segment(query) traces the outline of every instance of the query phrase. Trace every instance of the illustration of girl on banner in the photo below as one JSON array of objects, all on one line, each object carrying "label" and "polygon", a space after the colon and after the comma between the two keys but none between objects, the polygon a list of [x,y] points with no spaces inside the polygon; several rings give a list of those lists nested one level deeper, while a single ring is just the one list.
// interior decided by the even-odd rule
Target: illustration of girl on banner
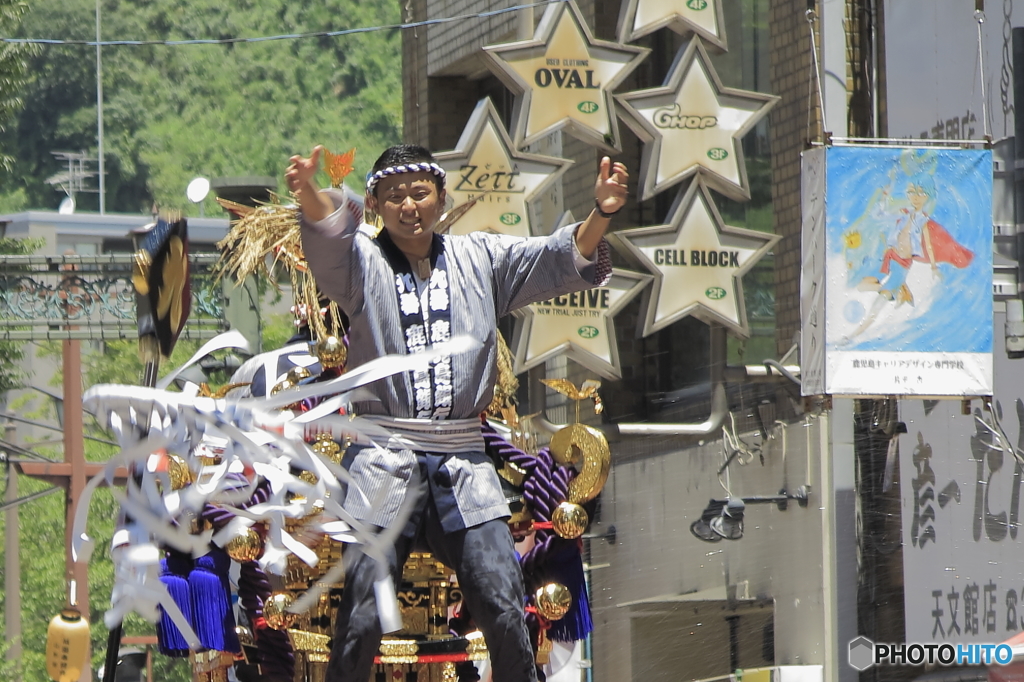
[{"label": "illustration of girl on banner", "polygon": [[[874,191],[860,216],[841,232],[841,244],[847,267],[847,287],[858,292],[871,292],[878,296],[856,296],[852,290],[843,310],[844,321],[848,324],[837,345],[845,347],[881,336],[894,340],[894,332],[914,319],[920,328],[922,318],[940,313],[933,305],[941,297],[945,311],[952,287],[943,285],[944,273],[968,268],[975,259],[975,252],[952,235],[942,224],[944,220],[962,213],[965,202],[957,193],[946,168],[940,169],[940,153],[933,150],[903,149],[895,159],[891,150],[874,167],[875,178],[888,167],[888,183]],[[903,188],[904,199],[894,197],[899,187]],[[944,219],[935,217],[945,207]]]}]

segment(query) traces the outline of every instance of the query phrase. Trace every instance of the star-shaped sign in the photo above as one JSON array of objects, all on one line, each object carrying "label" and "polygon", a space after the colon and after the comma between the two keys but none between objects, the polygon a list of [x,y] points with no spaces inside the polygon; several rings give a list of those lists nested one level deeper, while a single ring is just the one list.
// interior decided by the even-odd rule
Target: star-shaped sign
[{"label": "star-shaped sign", "polygon": [[575,3],[571,1],[550,4],[538,25],[534,40],[484,47],[484,53],[492,72],[517,94],[511,128],[516,146],[521,148],[557,130],[563,130],[588,143],[610,152],[622,151],[615,102],[612,92],[648,53],[648,49],[595,39]]},{"label": "star-shaped sign", "polygon": [[465,234],[471,231],[482,230],[527,238],[534,232],[527,204],[547,190],[571,165],[572,161],[554,157],[516,152],[490,98],[479,101],[454,151],[436,154],[435,158],[447,173],[446,189],[457,205],[479,198],[479,202],[472,208],[470,219],[455,222],[450,234]]},{"label": "star-shaped sign", "polygon": [[615,96],[623,109],[624,119],[644,143],[640,176],[641,198],[645,200],[699,172],[711,187],[736,200],[749,200],[750,194],[741,142],[742,138],[780,99],[771,95],[723,87],[700,40],[693,40],[677,54],[663,86]]},{"label": "star-shaped sign", "polygon": [[725,225],[706,186],[698,178],[678,197],[670,210],[667,224],[620,231],[611,236],[628,256],[654,275],[653,287],[645,294],[643,306],[646,310],[643,335],[647,336],[679,320],[692,315],[706,322],[720,322],[745,338],[749,336],[743,292],[742,276],[779,240],[776,235]]},{"label": "star-shaped sign", "polygon": [[694,33],[700,36],[703,41],[723,51],[727,50],[722,0],[627,0],[622,6],[619,21],[618,35],[621,43],[632,42],[659,29],[666,27],[682,35]]},{"label": "star-shaped sign", "polygon": [[[515,374],[521,373],[561,354],[610,380],[622,378],[613,317],[652,280],[650,275],[615,268],[607,285],[529,305],[515,312],[517,320],[512,346],[515,350]],[[567,213],[560,224],[573,223]]]}]

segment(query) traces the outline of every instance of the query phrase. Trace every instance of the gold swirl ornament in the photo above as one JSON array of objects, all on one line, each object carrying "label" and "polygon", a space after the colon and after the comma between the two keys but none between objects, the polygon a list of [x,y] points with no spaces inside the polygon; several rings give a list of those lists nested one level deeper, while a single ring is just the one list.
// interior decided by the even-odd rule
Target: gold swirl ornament
[{"label": "gold swirl ornament", "polygon": [[572,596],[570,590],[565,586],[555,581],[542,586],[535,594],[535,603],[538,613],[548,621],[557,621],[567,614],[572,604]]},{"label": "gold swirl ornament", "polygon": [[293,602],[293,598],[290,594],[283,592],[274,592],[266,601],[263,606],[263,616],[266,621],[268,626],[276,630],[282,631],[287,629],[296,621],[297,615],[287,611]]},{"label": "gold swirl ornament", "polygon": [[610,450],[606,439],[600,431],[580,423],[576,423],[563,428],[552,437],[549,446],[552,456],[557,463],[564,465],[573,465],[579,474],[569,483],[567,501],[577,504],[582,504],[594,498],[599,494],[606,482],[610,471]]}]

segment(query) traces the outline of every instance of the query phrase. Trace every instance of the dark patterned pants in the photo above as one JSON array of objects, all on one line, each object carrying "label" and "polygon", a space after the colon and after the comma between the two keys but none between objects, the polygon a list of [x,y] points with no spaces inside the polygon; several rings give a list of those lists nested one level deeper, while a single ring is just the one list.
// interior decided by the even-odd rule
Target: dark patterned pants
[{"label": "dark patterned pants", "polygon": [[[426,479],[426,466],[422,459],[408,492],[418,495],[418,501],[401,534],[387,555],[396,587],[400,584],[402,567],[414,545],[424,543],[437,559],[455,570],[464,599],[475,622],[482,632],[489,651],[494,682],[536,682],[536,670],[523,610],[524,585],[521,570],[515,554],[513,538],[505,520],[497,519],[463,530],[447,534],[443,531]],[[354,546],[346,547],[346,581],[338,614],[325,682],[368,682],[382,636],[373,587],[378,565]]]}]

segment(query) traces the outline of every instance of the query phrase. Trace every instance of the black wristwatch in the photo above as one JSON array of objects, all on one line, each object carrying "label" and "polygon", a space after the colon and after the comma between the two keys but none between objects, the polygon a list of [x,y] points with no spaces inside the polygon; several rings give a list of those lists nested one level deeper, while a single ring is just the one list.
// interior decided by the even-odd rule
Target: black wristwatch
[{"label": "black wristwatch", "polygon": [[606,218],[606,219],[610,218],[621,210],[621,207],[615,211],[610,213],[603,211],[598,200],[595,197],[595,209],[601,217]]}]

